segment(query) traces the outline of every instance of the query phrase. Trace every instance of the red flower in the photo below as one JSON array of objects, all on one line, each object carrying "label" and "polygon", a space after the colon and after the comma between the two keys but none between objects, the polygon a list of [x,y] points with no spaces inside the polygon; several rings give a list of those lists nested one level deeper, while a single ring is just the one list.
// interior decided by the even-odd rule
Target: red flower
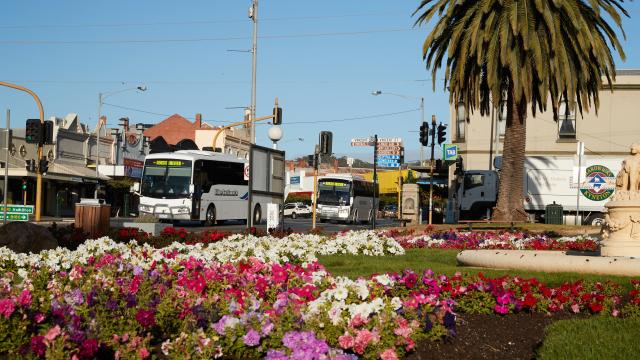
[{"label": "red flower", "polygon": [[595,302],[589,303],[589,308],[592,313],[598,313],[602,311],[603,307],[603,305],[599,303]]}]

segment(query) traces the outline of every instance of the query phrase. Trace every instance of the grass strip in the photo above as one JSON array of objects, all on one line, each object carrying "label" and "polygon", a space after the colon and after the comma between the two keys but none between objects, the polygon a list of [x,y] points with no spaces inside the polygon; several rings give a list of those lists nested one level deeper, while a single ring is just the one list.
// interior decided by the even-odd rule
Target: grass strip
[{"label": "grass strip", "polygon": [[552,324],[546,328],[543,344],[538,352],[540,359],[629,359],[638,358],[640,331],[640,319],[622,319],[597,316],[592,318],[580,319],[562,320]]}]

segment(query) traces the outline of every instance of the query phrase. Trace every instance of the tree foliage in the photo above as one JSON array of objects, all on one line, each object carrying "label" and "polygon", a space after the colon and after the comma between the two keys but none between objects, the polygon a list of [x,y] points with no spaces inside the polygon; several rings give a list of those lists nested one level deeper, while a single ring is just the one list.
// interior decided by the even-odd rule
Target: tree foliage
[{"label": "tree foliage", "polygon": [[[580,112],[593,104],[596,111],[599,105],[598,92],[604,76],[610,84],[615,78],[615,65],[610,46],[624,59],[625,55],[614,28],[607,21],[607,16],[623,33],[620,14],[629,15],[622,6],[623,0],[422,0],[414,14],[418,14],[416,25],[424,25],[437,15],[439,19],[423,44],[423,56],[426,61],[427,68],[431,68],[434,86],[438,69],[445,63],[445,88],[449,87],[451,104],[462,100],[468,110],[480,109],[482,115],[488,113],[492,100],[503,99],[506,86],[510,81],[513,86],[513,97],[522,114],[529,104],[534,117],[537,110],[545,112],[550,104],[557,119],[558,103],[563,96],[570,100],[569,104],[572,108],[574,99]],[[493,101],[493,106],[497,108],[499,101]]]}]

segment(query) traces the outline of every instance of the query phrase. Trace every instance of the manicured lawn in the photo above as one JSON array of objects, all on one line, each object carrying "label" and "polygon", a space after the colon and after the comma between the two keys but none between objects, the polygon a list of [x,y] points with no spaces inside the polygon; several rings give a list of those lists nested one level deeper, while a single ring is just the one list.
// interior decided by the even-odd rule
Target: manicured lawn
[{"label": "manicured lawn", "polygon": [[630,278],[615,276],[608,276],[572,273],[553,273],[507,270],[495,270],[458,266],[456,260],[457,250],[431,249],[408,249],[405,255],[377,257],[358,255],[342,255],[320,256],[319,261],[334,275],[346,276],[351,278],[366,277],[374,273],[399,272],[405,269],[411,269],[417,272],[430,268],[436,273],[451,275],[457,272],[472,274],[481,272],[490,277],[497,277],[505,275],[528,277],[535,277],[539,280],[550,285],[555,285],[565,282],[572,282],[582,279],[586,281],[600,281],[611,280],[620,284],[626,288],[630,289]]},{"label": "manicured lawn", "polygon": [[638,341],[640,337],[640,319],[620,319],[598,316],[587,319],[575,319],[559,321],[547,327],[545,331],[546,335],[542,346],[539,351],[539,359],[638,359],[640,347]]}]

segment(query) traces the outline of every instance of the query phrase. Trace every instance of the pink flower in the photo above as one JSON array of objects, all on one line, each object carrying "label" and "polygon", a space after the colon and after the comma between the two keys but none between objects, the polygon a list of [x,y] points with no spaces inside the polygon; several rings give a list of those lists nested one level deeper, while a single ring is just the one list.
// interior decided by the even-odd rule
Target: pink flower
[{"label": "pink flower", "polygon": [[355,328],[356,328],[368,323],[368,319],[367,318],[363,318],[360,314],[356,314],[351,321],[351,326]]},{"label": "pink flower", "polygon": [[580,312],[580,308],[578,304],[574,302],[571,306],[571,310],[575,313],[579,313]]},{"label": "pink flower", "polygon": [[496,305],[494,308],[495,312],[503,315],[508,313],[509,312],[509,308],[507,306],[503,305]]},{"label": "pink flower", "polygon": [[395,329],[394,330],[394,334],[402,337],[405,338],[409,337],[412,332],[412,329],[407,326],[401,326]]},{"label": "pink flower", "polygon": [[32,302],[32,296],[29,290],[25,289],[21,293],[18,297],[18,302],[21,306],[26,307],[30,306]]},{"label": "pink flower", "polygon": [[355,340],[354,349],[356,353],[363,354],[365,349],[372,340],[374,340],[374,335],[375,334],[370,331],[365,329],[366,330],[361,330],[357,332]]},{"label": "pink flower", "polygon": [[45,320],[45,315],[41,313],[37,313],[34,317],[34,319],[36,323],[40,323]]},{"label": "pink flower", "polygon": [[351,348],[355,345],[355,341],[353,337],[347,333],[345,333],[345,335],[340,336],[338,339],[340,345],[343,349],[347,349]]},{"label": "pink flower", "polygon": [[9,318],[14,311],[15,310],[15,306],[13,300],[9,299],[3,299],[1,300],[0,301],[0,314],[4,316],[5,318]]},{"label": "pink flower", "polygon": [[380,358],[383,360],[398,360],[398,357],[394,349],[390,348],[386,350],[381,354],[380,353]]},{"label": "pink flower", "polygon": [[61,333],[61,329],[59,325],[56,325],[56,326],[50,329],[44,337],[46,341],[46,342],[50,343]]},{"label": "pink flower", "polygon": [[149,357],[150,353],[146,348],[143,348],[139,349],[138,353],[140,357],[140,358],[145,359],[148,357]]}]

